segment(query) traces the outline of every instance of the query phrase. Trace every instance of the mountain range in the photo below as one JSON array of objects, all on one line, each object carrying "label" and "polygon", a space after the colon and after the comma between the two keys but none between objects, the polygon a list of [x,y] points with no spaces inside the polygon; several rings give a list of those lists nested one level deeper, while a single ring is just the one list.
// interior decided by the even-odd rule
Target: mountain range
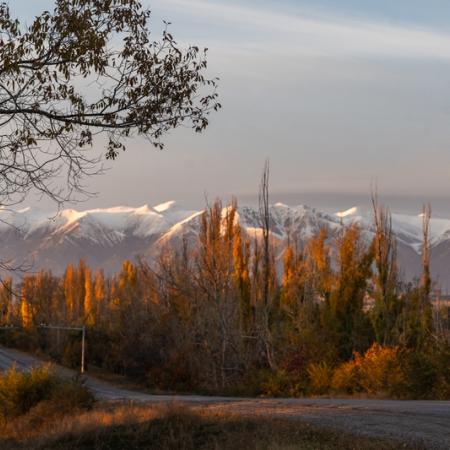
[{"label": "mountain range", "polygon": [[[177,246],[184,238],[195,239],[199,230],[202,211],[185,209],[172,201],[152,207],[147,205],[137,208],[123,206],[110,208],[79,211],[72,209],[66,209],[54,214],[31,208],[16,210],[0,209],[0,231],[1,259],[12,265],[26,264],[34,270],[49,269],[58,274],[62,273],[68,263],[77,263],[81,257],[93,268],[102,267],[108,274],[118,271],[124,259],[146,258],[151,261],[165,245]],[[307,206],[289,206],[278,203],[270,206],[271,230],[275,249],[279,261],[288,238],[299,240],[305,239],[324,227],[332,233],[339,231],[346,223],[357,221],[369,240],[372,234],[371,214],[354,208],[333,215]],[[397,239],[399,266],[405,281],[420,276],[421,266],[422,220],[420,215],[392,214],[392,226]],[[444,291],[450,289],[450,219],[432,218],[430,230],[431,265],[433,278]],[[260,233],[258,209],[250,206],[240,206],[238,210],[239,221],[244,230],[251,235]]]}]

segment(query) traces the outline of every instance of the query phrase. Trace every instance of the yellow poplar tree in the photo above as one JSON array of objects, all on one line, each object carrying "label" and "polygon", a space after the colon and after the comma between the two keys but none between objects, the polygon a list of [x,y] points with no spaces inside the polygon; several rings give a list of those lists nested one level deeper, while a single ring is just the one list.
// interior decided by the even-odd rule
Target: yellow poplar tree
[{"label": "yellow poplar tree", "polygon": [[64,277],[64,294],[66,306],[66,310],[67,318],[70,322],[74,318],[75,304],[75,295],[74,291],[75,285],[75,273],[73,265],[69,264],[66,269]]},{"label": "yellow poplar tree", "polygon": [[97,317],[100,315],[103,309],[103,305],[105,297],[105,284],[104,273],[100,269],[96,271],[94,279],[94,298],[95,310]]},{"label": "yellow poplar tree", "polygon": [[234,277],[239,297],[241,318],[244,328],[248,328],[252,322],[253,316],[251,301],[250,278],[249,273],[250,243],[248,239],[243,239],[241,227],[236,223],[234,231],[233,261],[234,263]]},{"label": "yellow poplar tree", "polygon": [[31,305],[28,298],[29,289],[32,282],[30,278],[26,277],[23,282],[20,309],[21,320],[23,328],[27,330],[31,328],[33,324],[33,315]]},{"label": "yellow poplar tree", "polygon": [[91,274],[91,270],[87,267],[85,268],[84,281],[85,281],[84,286],[85,293],[84,302],[84,314],[85,320],[87,325],[92,326],[95,322],[95,317],[93,295],[93,290]]},{"label": "yellow poplar tree", "polygon": [[284,311],[292,315],[296,315],[298,313],[299,305],[302,303],[304,295],[305,275],[305,271],[303,253],[295,251],[292,245],[288,245],[283,256],[283,269],[281,297],[281,306]]}]

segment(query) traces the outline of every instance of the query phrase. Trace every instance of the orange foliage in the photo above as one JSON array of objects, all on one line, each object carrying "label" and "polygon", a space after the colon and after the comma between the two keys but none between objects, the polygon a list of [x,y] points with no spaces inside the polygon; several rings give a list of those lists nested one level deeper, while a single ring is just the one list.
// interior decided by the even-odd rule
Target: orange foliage
[{"label": "orange foliage", "polygon": [[332,388],[336,391],[349,393],[358,392],[362,392],[372,395],[390,395],[395,392],[395,388],[402,383],[403,377],[399,355],[399,349],[396,347],[385,347],[375,343],[362,355],[356,352],[352,360],[342,364],[335,370],[332,380]]}]

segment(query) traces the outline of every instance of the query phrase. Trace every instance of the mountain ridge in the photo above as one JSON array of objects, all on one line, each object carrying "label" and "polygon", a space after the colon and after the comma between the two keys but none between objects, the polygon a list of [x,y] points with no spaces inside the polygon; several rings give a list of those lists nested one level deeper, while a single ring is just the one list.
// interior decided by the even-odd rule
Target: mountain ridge
[{"label": "mountain ridge", "polygon": [[[83,210],[65,209],[56,214],[48,213],[35,208],[25,208],[17,210],[0,209],[0,242],[3,248],[2,259],[18,264],[23,260],[32,259],[33,270],[48,269],[60,274],[68,263],[77,263],[81,257],[94,268],[103,267],[107,273],[118,271],[123,260],[141,257],[153,260],[164,245],[177,245],[185,235],[193,240],[199,231],[201,210],[185,209],[172,200],[155,206],[145,205],[138,207],[121,206]],[[323,227],[334,232],[350,222],[357,222],[369,239],[372,234],[371,215],[354,207],[331,214],[306,205],[290,206],[279,203],[270,206],[271,231],[280,255],[288,235],[291,239],[305,240]],[[420,254],[422,235],[422,217],[418,216],[393,213],[392,226],[398,242],[399,265],[408,280],[420,275]],[[432,218],[430,238],[432,273],[445,290],[450,287],[450,243],[450,219]],[[250,236],[260,230],[258,208],[250,206],[239,206],[237,213],[239,222]]]}]

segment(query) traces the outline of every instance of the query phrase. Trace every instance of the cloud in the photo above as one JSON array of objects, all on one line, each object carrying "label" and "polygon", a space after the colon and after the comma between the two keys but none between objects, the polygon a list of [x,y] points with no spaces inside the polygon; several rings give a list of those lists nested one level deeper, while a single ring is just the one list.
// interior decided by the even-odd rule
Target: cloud
[{"label": "cloud", "polygon": [[169,11],[206,20],[213,33],[216,26],[230,28],[235,32],[234,36],[229,33],[220,37],[233,42],[237,35],[244,35],[245,39],[240,45],[256,50],[304,53],[335,56],[400,57],[405,58],[450,60],[450,34],[409,26],[396,26],[383,23],[321,16],[317,15],[313,17],[297,10],[282,12],[264,7],[250,7],[224,1],[216,2],[201,0],[154,0],[152,4]]}]

